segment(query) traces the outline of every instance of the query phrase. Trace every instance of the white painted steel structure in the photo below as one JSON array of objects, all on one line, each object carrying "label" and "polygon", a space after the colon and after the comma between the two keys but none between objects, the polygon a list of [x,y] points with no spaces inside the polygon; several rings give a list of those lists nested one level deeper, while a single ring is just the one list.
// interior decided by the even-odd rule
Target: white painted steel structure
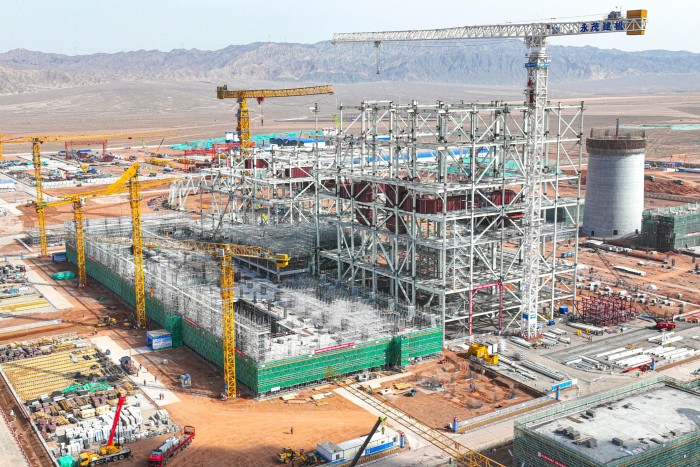
[{"label": "white painted steel structure", "polygon": [[345,42],[373,42],[376,48],[384,41],[410,41],[517,37],[524,38],[530,53],[525,67],[527,71],[526,98],[527,111],[525,132],[527,139],[524,161],[524,218],[522,223],[524,240],[521,248],[523,252],[522,281],[520,285],[522,325],[521,332],[524,338],[532,338],[538,335],[537,319],[539,310],[538,301],[541,285],[539,280],[541,249],[539,242],[541,236],[542,216],[541,195],[543,187],[542,179],[546,132],[545,121],[545,109],[548,104],[547,94],[549,58],[546,52],[547,37],[600,33],[624,32],[634,35],[643,34],[646,27],[646,9],[627,13],[632,18],[623,18],[621,13],[613,12],[606,18],[590,22],[558,22],[473,26],[426,30],[349,33],[334,34],[332,41],[336,43]]}]

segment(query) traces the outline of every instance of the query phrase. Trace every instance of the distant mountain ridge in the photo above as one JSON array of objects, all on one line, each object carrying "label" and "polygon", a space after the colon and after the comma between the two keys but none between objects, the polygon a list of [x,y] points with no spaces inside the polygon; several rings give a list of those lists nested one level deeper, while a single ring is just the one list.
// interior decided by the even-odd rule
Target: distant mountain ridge
[{"label": "distant mountain ridge", "polygon": [[[364,44],[333,45],[329,41],[313,44],[279,43],[255,43],[231,46],[215,51],[177,49],[169,52],[143,50],[123,53],[72,56],[17,49],[0,54],[0,94],[15,94],[117,81],[162,80],[167,81],[202,81],[233,84],[237,80],[257,80],[329,83],[356,83],[377,80],[375,51],[372,45]],[[473,41],[443,45],[431,43],[383,44],[380,55],[381,79],[387,81],[429,82],[510,85],[522,82],[526,50],[520,40],[497,41]],[[561,82],[581,80],[597,80],[655,74],[700,74],[700,54],[662,50],[634,52],[583,47],[549,46],[552,59],[551,79]]]}]

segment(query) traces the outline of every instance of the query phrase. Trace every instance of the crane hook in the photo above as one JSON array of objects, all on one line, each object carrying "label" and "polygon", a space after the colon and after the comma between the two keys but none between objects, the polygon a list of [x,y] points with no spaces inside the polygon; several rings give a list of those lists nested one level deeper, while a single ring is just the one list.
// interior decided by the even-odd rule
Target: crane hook
[{"label": "crane hook", "polygon": [[374,46],[376,50],[376,75],[380,74],[380,51],[381,41],[374,41]]}]

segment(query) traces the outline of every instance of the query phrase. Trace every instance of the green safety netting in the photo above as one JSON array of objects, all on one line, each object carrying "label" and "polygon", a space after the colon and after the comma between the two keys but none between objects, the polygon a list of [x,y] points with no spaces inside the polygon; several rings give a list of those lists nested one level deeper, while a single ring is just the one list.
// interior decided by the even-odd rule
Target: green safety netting
[{"label": "green safety netting", "polygon": [[70,271],[66,271],[62,272],[58,272],[52,275],[53,279],[58,280],[63,280],[72,279],[76,277],[75,273],[74,273]]},{"label": "green safety netting", "polygon": [[[178,144],[170,146],[171,149],[177,150],[208,149],[212,148],[214,144],[225,144],[225,138],[221,138],[214,138],[190,141],[183,144]],[[272,138],[294,138],[304,134],[313,134],[314,130],[306,130],[302,131],[297,131],[274,133],[254,135],[250,139],[255,142],[263,140],[268,140]]]},{"label": "green safety netting", "polygon": [[103,391],[109,390],[112,387],[106,383],[93,383],[79,384],[75,383],[62,390],[61,393],[64,394],[69,392],[86,391],[90,392]]}]

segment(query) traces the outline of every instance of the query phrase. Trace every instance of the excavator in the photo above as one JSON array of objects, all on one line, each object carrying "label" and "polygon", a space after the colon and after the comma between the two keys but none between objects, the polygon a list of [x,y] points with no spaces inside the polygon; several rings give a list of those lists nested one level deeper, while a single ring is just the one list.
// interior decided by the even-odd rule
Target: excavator
[{"label": "excavator", "polygon": [[78,458],[78,465],[82,467],[93,467],[101,464],[113,462],[132,456],[131,448],[125,447],[119,443],[115,443],[114,439],[117,427],[119,423],[121,411],[126,400],[126,394],[119,397],[113,422],[107,443],[99,448],[97,452],[89,451],[83,451]]}]

